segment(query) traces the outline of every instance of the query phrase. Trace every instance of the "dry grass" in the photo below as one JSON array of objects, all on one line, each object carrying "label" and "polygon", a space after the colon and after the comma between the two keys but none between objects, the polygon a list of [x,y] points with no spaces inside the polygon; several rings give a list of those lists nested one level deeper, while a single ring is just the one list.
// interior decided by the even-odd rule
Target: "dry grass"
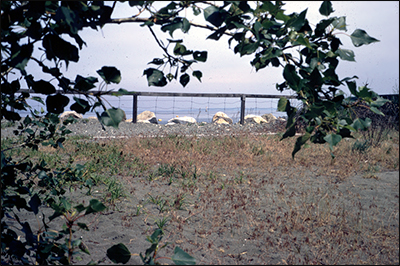
[{"label": "dry grass", "polygon": [[[59,153],[74,154],[76,162],[85,162],[89,165],[102,165],[96,171],[106,171],[117,177],[127,191],[128,200],[120,204],[122,226],[136,230],[145,224],[149,229],[140,234],[148,234],[157,226],[149,224],[150,219],[156,220],[161,217],[170,219],[166,229],[165,240],[172,243],[165,252],[170,255],[176,244],[195,257],[198,264],[399,264],[399,236],[398,187],[393,187],[378,175],[384,171],[399,171],[399,132],[393,132],[380,145],[366,149],[355,144],[356,140],[342,141],[335,149],[336,158],[332,160],[328,146],[312,144],[298,152],[294,161],[290,155],[296,139],[279,140],[277,135],[206,137],[185,137],[177,136],[100,141],[94,142],[69,140],[73,145],[66,143],[64,151],[52,151],[44,147],[45,153]],[[133,253],[143,252],[145,247],[133,245],[129,249]],[[363,187],[374,183],[374,190]],[[360,179],[370,183],[358,184]],[[364,176],[356,180],[354,176]]]},{"label": "dry grass", "polygon": [[277,168],[288,168],[307,169],[320,174],[333,176],[342,179],[355,174],[388,169],[399,170],[399,152],[398,135],[394,134],[391,140],[382,142],[380,146],[369,148],[368,152],[360,152],[352,150],[355,140],[342,141],[334,150],[336,158],[332,161],[328,145],[311,145],[307,148],[303,148],[292,160],[291,153],[294,146],[295,139],[286,139],[280,142],[278,136],[271,135],[263,136],[207,137],[202,138],[173,136],[162,138],[151,138],[145,139],[133,138],[121,141],[115,140],[111,144],[124,154],[128,154],[132,158],[138,158],[146,165],[156,167],[161,164],[171,165],[188,169],[194,164],[200,174],[205,175],[211,171],[231,174],[241,171],[245,174],[252,174],[255,168],[268,172],[273,171]]}]

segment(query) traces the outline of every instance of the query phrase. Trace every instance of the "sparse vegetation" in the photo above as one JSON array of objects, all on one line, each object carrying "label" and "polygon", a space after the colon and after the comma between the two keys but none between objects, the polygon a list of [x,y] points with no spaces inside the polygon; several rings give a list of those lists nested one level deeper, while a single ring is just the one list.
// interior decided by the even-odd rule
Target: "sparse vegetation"
[{"label": "sparse vegetation", "polygon": [[[143,221],[152,221],[144,233],[154,232],[159,238],[152,237],[152,255],[158,254],[153,243],[161,241],[161,235],[167,242],[158,248],[172,254],[176,242],[187,252],[198,259],[198,263],[233,264],[239,263],[338,264],[352,263],[387,264],[398,264],[398,209],[380,210],[372,199],[368,205],[360,199],[356,190],[351,194],[345,194],[347,189],[342,186],[348,178],[359,175],[366,179],[379,181],[379,171],[399,171],[399,132],[390,128],[377,146],[367,145],[361,133],[357,139],[348,139],[335,147],[336,158],[332,160],[327,152],[328,146],[312,144],[298,153],[294,161],[291,156],[291,148],[294,140],[279,141],[279,135],[254,135],[207,137],[189,137],[171,136],[167,137],[118,139],[96,141],[74,137],[66,139],[63,150],[41,145],[35,153],[25,147],[8,151],[16,158],[30,157],[35,161],[46,156],[49,165],[55,166],[57,161],[73,157],[72,164],[85,165],[81,170],[88,188],[110,207],[119,210],[124,227],[139,228]],[[234,252],[228,246],[238,247],[238,241],[249,247]],[[143,254],[141,262],[150,262],[152,256]],[[2,143],[2,149],[10,145],[8,140]],[[129,195],[128,201],[123,195]]]}]

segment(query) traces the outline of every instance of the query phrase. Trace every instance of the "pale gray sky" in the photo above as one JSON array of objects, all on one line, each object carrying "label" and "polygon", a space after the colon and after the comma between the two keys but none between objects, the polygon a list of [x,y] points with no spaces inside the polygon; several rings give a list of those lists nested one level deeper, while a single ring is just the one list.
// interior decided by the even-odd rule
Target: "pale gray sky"
[{"label": "pale gray sky", "polygon": [[[191,76],[191,81],[184,89],[178,81],[173,81],[164,87],[148,87],[146,77],[142,76],[143,70],[153,65],[146,64],[153,59],[162,57],[163,51],[159,48],[147,27],[140,27],[138,23],[106,25],[101,31],[85,30],[80,34],[87,44],[80,52],[80,61],[76,63],[71,62],[65,75],[73,80],[77,74],[84,76],[95,76],[100,78],[95,71],[104,66],[116,66],[122,73],[122,81],[118,84],[109,85],[108,89],[116,89],[123,88],[130,91],[202,92],[278,94],[274,84],[283,82],[282,68],[267,67],[257,72],[249,65],[254,56],[245,56],[241,57],[230,49],[227,41],[229,37],[223,37],[218,41],[205,39],[211,33],[207,30],[192,27],[187,35],[178,30],[174,32],[174,39],[184,39],[184,45],[191,50],[208,50],[208,59],[206,63],[193,64],[193,69],[202,71],[203,75],[202,82]],[[337,71],[339,78],[358,76],[357,85],[361,86],[367,82],[372,89],[380,94],[393,93],[393,88],[398,85],[399,79],[399,1],[394,1],[332,1],[334,11],[331,16],[346,16],[348,32],[340,32],[338,36],[342,41],[344,49],[354,50],[356,62],[340,61]],[[286,14],[299,13],[308,7],[307,17],[312,26],[324,18],[318,10],[322,2],[306,1],[288,1],[283,8],[287,10]],[[357,28],[363,29],[371,36],[380,40],[379,42],[355,48],[346,34],[350,35]],[[129,7],[128,2],[118,4],[113,18],[129,17],[137,13],[137,9]],[[164,33],[155,25],[154,29],[160,39],[171,38],[168,33]],[[186,16],[190,20],[196,18],[189,15],[193,12],[189,9]],[[202,13],[196,21],[204,23],[204,18]],[[346,87],[341,88],[347,93]],[[36,79],[40,77],[38,72]],[[35,63],[30,64],[36,67]]]}]

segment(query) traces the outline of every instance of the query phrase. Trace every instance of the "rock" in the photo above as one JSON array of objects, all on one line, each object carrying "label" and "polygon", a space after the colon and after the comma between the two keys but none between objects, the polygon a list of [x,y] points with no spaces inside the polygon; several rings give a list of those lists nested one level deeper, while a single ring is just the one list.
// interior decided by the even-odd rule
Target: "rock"
[{"label": "rock", "polygon": [[267,113],[269,114],[265,114],[260,117],[264,118],[267,122],[268,123],[270,123],[277,119],[272,113]]},{"label": "rock", "polygon": [[224,113],[222,112],[218,112],[213,116],[212,121],[213,123],[222,124],[233,124],[233,120],[228,116]]},{"label": "rock", "polygon": [[255,115],[246,115],[244,119],[246,123],[255,123],[259,124],[268,123],[263,117]]},{"label": "rock", "polygon": [[154,112],[149,111],[145,111],[137,115],[137,123],[149,123],[158,124],[158,122]]},{"label": "rock", "polygon": [[96,119],[97,121],[98,118],[94,116],[90,116],[92,117],[88,117],[88,119]]},{"label": "rock", "polygon": [[74,118],[78,119],[82,119],[83,117],[83,115],[78,113],[75,111],[67,111],[63,112],[60,116],[61,121],[62,120],[67,119],[67,118],[72,116]]},{"label": "rock", "polygon": [[178,117],[170,119],[166,125],[170,125],[183,124],[191,124],[196,123],[196,119],[192,117],[186,117],[188,116],[180,117],[176,116]]}]

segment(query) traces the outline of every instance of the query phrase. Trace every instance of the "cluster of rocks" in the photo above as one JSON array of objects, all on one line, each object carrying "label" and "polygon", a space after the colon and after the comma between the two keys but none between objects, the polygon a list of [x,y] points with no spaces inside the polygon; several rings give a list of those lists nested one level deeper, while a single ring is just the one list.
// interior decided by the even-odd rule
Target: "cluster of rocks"
[{"label": "cluster of rocks", "polygon": [[[261,116],[255,115],[249,115],[245,116],[245,123],[254,123],[258,124],[269,123],[273,122],[276,120],[286,120],[283,118],[276,118],[273,114],[265,114]],[[157,124],[159,120],[158,120],[153,112],[149,111],[145,111],[137,116],[137,123],[150,123]],[[185,124],[192,124],[197,123],[196,119],[192,117],[186,116],[181,117],[177,116],[169,120],[166,125]],[[233,120],[227,115],[223,112],[217,112],[212,119],[212,123],[219,124],[233,124]],[[131,122],[133,120],[128,118],[127,122]]]},{"label": "cluster of rocks", "polygon": [[[257,124],[272,123],[275,121],[285,121],[285,119],[280,117],[276,118],[273,114],[269,113],[270,114],[265,114],[261,116],[257,115],[246,115],[244,119],[246,123],[253,123]],[[154,112],[148,111],[144,111],[137,116],[137,123],[141,123],[158,124],[159,120],[156,116]],[[193,124],[197,123],[196,119],[192,117],[186,116],[181,117],[177,116],[169,120],[166,125],[187,124]],[[233,120],[227,115],[223,112],[217,112],[212,119],[212,123],[219,124],[233,124]],[[82,115],[74,111],[67,111],[60,115],[60,119],[64,119],[67,117],[72,116],[75,118],[79,119],[83,118]],[[127,119],[129,120],[124,119],[125,122],[132,122],[132,119]],[[89,118],[98,119],[95,117],[91,117]]]}]

